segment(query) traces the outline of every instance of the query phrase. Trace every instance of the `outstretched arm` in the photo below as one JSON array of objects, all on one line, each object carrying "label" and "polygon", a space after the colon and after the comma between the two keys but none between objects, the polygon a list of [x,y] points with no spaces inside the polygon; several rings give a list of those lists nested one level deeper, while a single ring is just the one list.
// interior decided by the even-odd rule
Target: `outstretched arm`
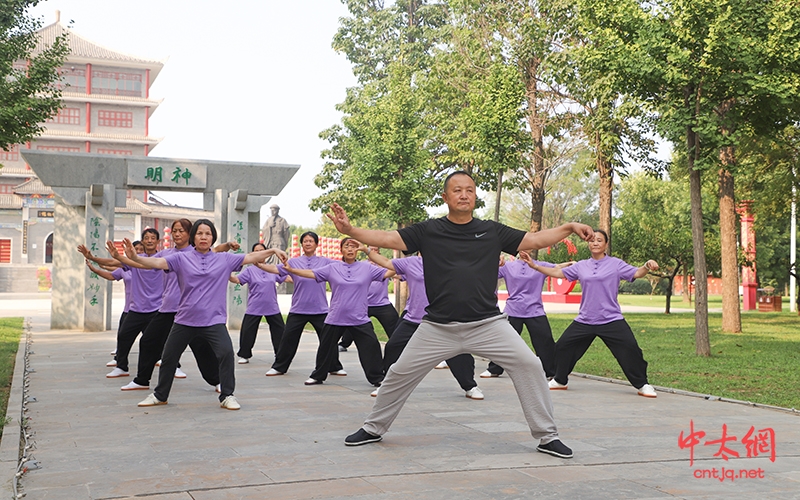
[{"label": "outstretched arm", "polygon": [[311,279],[316,279],[316,276],[313,270],[307,269],[296,269],[291,267],[288,263],[284,263],[284,269],[288,272],[295,275]]},{"label": "outstretched arm", "polygon": [[524,251],[519,251],[520,259],[527,263],[529,267],[547,276],[558,278],[565,278],[565,277],[560,267],[546,267],[537,265],[533,260],[528,253]]},{"label": "outstretched arm", "polygon": [[573,222],[558,227],[535,232],[527,232],[517,250],[527,250],[544,248],[552,245],[562,240],[573,233],[577,234],[581,239],[586,240],[590,239],[594,233],[591,227],[587,225]]},{"label": "outstretched arm", "polygon": [[101,277],[109,281],[116,281],[112,274],[105,270],[97,268],[93,266],[90,260],[86,258],[85,262],[87,266],[92,272]]},{"label": "outstretched arm", "polygon": [[393,272],[396,272],[391,260],[382,255],[379,251],[372,251],[367,245],[363,245],[358,249],[365,253],[370,261],[384,268]]},{"label": "outstretched arm", "polygon": [[[166,259],[158,257],[144,257],[137,255],[137,254],[131,242],[127,237],[123,241],[126,257],[137,267],[149,269],[156,269],[169,270]],[[109,252],[117,258],[117,256],[121,257],[115,247],[112,241],[108,241],[107,245]]]},{"label": "outstretched arm", "polygon": [[234,241],[227,241],[229,242],[222,243],[213,248],[213,252],[226,252],[231,250],[235,251],[239,249],[240,245]]},{"label": "outstretched arm", "polygon": [[247,254],[244,259],[243,264],[248,264],[263,263],[266,259],[272,255],[277,255],[280,261],[285,263],[288,259],[286,253],[278,249],[274,248],[253,252]]},{"label": "outstretched arm", "polygon": [[643,278],[649,271],[654,270],[658,270],[659,266],[656,261],[652,260],[648,260],[644,265],[638,268],[634,275],[634,279]]},{"label": "outstretched arm", "polygon": [[129,258],[124,254],[120,254],[116,247],[112,241],[107,241],[106,247],[110,255],[113,257],[112,261],[116,263],[117,267],[123,264],[129,267],[146,268],[144,265]]},{"label": "outstretched arm", "polygon": [[407,250],[405,243],[400,236],[399,232],[395,231],[372,230],[368,229],[356,228],[352,226],[346,213],[343,208],[336,203],[331,204],[331,213],[326,214],[329,219],[333,222],[337,230],[341,233],[350,236],[367,245],[400,250],[402,251]]},{"label": "outstretched arm", "polygon": [[[277,266],[273,264],[266,264],[261,262],[257,262],[255,265],[260,269],[266,272],[268,272],[272,274],[280,274]],[[289,278],[291,277],[286,277]]]},{"label": "outstretched arm", "polygon": [[77,250],[84,256],[86,260],[91,261],[103,266],[114,267],[120,267],[120,262],[112,258],[105,258],[94,256],[88,249],[85,245],[78,245]]}]

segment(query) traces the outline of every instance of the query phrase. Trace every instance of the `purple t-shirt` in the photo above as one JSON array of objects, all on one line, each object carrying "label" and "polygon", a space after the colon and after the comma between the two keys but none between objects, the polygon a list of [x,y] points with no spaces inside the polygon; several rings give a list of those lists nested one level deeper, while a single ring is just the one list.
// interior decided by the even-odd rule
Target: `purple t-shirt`
[{"label": "purple t-shirt", "polygon": [[[161,306],[164,287],[162,271],[158,269],[146,269],[134,267],[123,266],[123,269],[131,271],[131,301],[129,310],[138,313],[148,313],[158,311]],[[146,254],[138,254],[143,257],[153,257]]]},{"label": "purple t-shirt", "polygon": [[227,323],[227,287],[231,272],[240,270],[245,256],[244,252],[239,254],[209,251],[202,254],[192,247],[191,251],[171,253],[165,257],[170,272],[176,273],[181,293],[180,302],[174,323],[194,327],[202,327]]},{"label": "purple t-shirt", "polygon": [[413,323],[419,324],[425,314],[425,309],[429,304],[426,292],[422,258],[418,256],[404,258],[393,259],[392,262],[396,272],[404,278],[408,284],[409,290],[409,296],[406,305],[406,313],[403,319]]},{"label": "purple t-shirt", "polygon": [[600,325],[623,319],[620,307],[617,298],[620,280],[633,281],[637,268],[615,257],[605,256],[598,260],[591,258],[577,262],[571,266],[562,269],[564,276],[571,281],[580,280],[582,293],[579,314],[574,320],[578,322],[591,325]]},{"label": "purple t-shirt", "polygon": [[[512,317],[525,318],[531,318],[545,315],[542,300],[542,289],[546,276],[532,268],[520,258],[512,262],[506,262],[504,266],[499,268],[498,277],[504,278],[509,295],[504,310],[505,314]],[[533,261],[543,267],[556,267],[552,263]]]},{"label": "purple t-shirt", "polygon": [[[293,275],[294,288],[290,313],[310,315],[328,314],[328,306],[325,283]],[[317,256],[308,257],[304,255],[289,260],[290,267],[297,269],[319,269],[337,261],[323,257]],[[280,276],[285,276],[289,274],[280,263],[278,267]]]},{"label": "purple t-shirt", "polygon": [[121,278],[124,284],[124,288],[125,300],[123,312],[127,313],[129,311],[131,300],[131,288],[130,284],[131,276],[131,272],[122,268],[116,268],[111,273],[112,277],[118,282]]},{"label": "purple t-shirt", "polygon": [[371,282],[369,288],[367,300],[369,307],[375,307],[379,306],[390,305],[391,303],[388,297],[388,279],[385,279],[379,282]]},{"label": "purple t-shirt", "polygon": [[322,268],[314,270],[317,282],[330,282],[332,294],[330,308],[325,323],[338,326],[352,326],[365,324],[370,322],[368,314],[367,297],[370,282],[383,280],[386,270],[362,261],[358,261],[348,264],[342,261],[338,261]]},{"label": "purple t-shirt", "polygon": [[281,276],[265,271],[254,265],[250,265],[243,270],[237,277],[242,285],[248,285],[248,298],[247,307],[245,313],[250,315],[259,316],[268,316],[279,314],[280,310],[277,299],[276,284],[285,282],[286,276]]},{"label": "purple t-shirt", "polygon": [[[158,311],[165,313],[174,313],[178,311],[181,294],[176,274],[169,272],[163,272],[164,289],[161,308]],[[187,246],[182,249],[170,248],[162,250],[153,256],[155,257],[165,257],[176,252],[184,252],[192,250],[193,246]]]}]

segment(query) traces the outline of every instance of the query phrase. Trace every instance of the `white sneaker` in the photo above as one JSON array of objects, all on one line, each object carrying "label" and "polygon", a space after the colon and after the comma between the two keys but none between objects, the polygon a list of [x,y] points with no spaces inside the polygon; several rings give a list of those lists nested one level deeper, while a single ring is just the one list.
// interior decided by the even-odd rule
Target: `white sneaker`
[{"label": "white sneaker", "polygon": [[175,371],[174,377],[176,378],[183,379],[187,378],[187,377],[186,373],[183,372],[180,367],[177,367]]},{"label": "white sneaker", "polygon": [[241,406],[233,395],[227,397],[220,403],[220,407],[225,409],[232,410],[240,410]]},{"label": "white sneaker", "polygon": [[108,367],[116,367],[117,365],[117,361],[115,360],[111,360],[105,365]]},{"label": "white sneaker", "polygon": [[479,375],[480,378],[494,378],[499,377],[499,374],[495,374],[491,372],[488,370],[486,370]]},{"label": "white sneaker", "polygon": [[286,373],[278,371],[273,368],[272,368],[268,371],[267,371],[265,375],[269,377],[270,376],[276,376],[283,375]]},{"label": "white sneaker", "polygon": [[434,368],[437,369],[448,369],[449,367],[446,362],[447,361],[442,361]]},{"label": "white sneaker", "polygon": [[343,369],[337,371],[333,371],[329,373],[330,375],[341,376],[347,376],[347,372]]},{"label": "white sneaker", "polygon": [[215,390],[217,393],[221,393],[221,384],[217,384],[215,388]]},{"label": "white sneaker", "polygon": [[159,359],[156,363],[155,365],[156,367],[160,367],[161,365],[162,360]]},{"label": "white sneaker", "polygon": [[117,352],[117,351],[115,348],[114,350],[109,353],[113,356],[116,356]]},{"label": "white sneaker", "polygon": [[168,401],[161,401],[157,399],[153,393],[147,396],[143,401],[139,402],[137,406],[142,407],[147,407],[161,405],[166,405]]},{"label": "white sneaker", "polygon": [[126,385],[121,387],[122,392],[123,391],[140,390],[149,390],[149,386],[140,385],[136,383],[132,381]]},{"label": "white sneaker", "polygon": [[471,389],[465,393],[466,397],[475,400],[482,400],[484,399],[484,395],[481,390],[478,386],[476,386]]},{"label": "white sneaker", "polygon": [[552,390],[567,390],[568,388],[568,383],[567,385],[563,385],[559,383],[553,378],[548,383],[549,389]]},{"label": "white sneaker", "polygon": [[247,364],[249,363],[249,359],[240,357],[238,360],[238,364]]},{"label": "white sneaker", "polygon": [[654,388],[654,387],[649,384],[646,384],[639,389],[638,390],[638,394],[644,397],[652,398],[656,398],[657,394]]},{"label": "white sneaker", "polygon": [[373,397],[377,397],[379,389],[380,388],[376,388],[375,390],[371,392],[370,396]]},{"label": "white sneaker", "polygon": [[108,378],[113,378],[129,376],[129,372],[123,370],[119,368],[115,368],[105,376]]}]

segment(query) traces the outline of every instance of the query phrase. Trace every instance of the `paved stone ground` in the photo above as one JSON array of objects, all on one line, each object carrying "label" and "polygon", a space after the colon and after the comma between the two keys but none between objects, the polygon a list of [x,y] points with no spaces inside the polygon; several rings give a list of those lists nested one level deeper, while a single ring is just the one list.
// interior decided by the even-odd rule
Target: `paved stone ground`
[{"label": "paved stone ground", "polygon": [[[50,331],[48,316],[33,312],[30,394],[38,399],[29,405],[36,449],[32,452],[43,468],[30,471],[20,480],[28,499],[100,499],[141,497],[162,500],[202,500],[282,498],[445,499],[570,498],[587,499],[708,498],[800,498],[800,417],[791,413],[662,392],[656,400],[639,397],[631,386],[572,377],[569,390],[552,392],[561,439],[575,450],[575,459],[563,460],[536,452],[509,378],[478,379],[487,397],[483,402],[467,399],[447,370],[434,370],[417,389],[382,442],[354,448],[343,446],[343,437],[357,429],[374,402],[353,348],[340,356],[349,376],[332,378],[322,386],[304,387],[303,382],[312,370],[317,336],[304,334],[300,350],[287,376],[264,378],[272,359],[268,330],[261,330],[252,363],[236,366],[237,394],[243,408],[236,412],[220,409],[214,389],[203,382],[191,355],[183,356],[187,380],[176,380],[168,405],[146,409],[136,407],[147,391],[120,392],[130,378],[106,379],[109,352],[114,346],[114,332]],[[715,456],[721,445],[702,443],[722,438],[723,426],[727,426],[728,447],[744,458],[748,453],[742,439],[749,429],[774,429],[776,456],[773,463],[766,448],[756,458],[722,459]],[[689,433],[690,424],[707,434],[694,449],[694,463],[690,466],[690,451],[678,446],[680,432]],[[723,471],[762,471],[764,478],[713,479],[697,477]],[[16,436],[6,428],[3,447]],[[476,373],[484,370],[486,361],[477,360]],[[15,379],[13,391],[21,391],[21,381]],[[232,332],[234,346],[238,345],[238,332]]]}]

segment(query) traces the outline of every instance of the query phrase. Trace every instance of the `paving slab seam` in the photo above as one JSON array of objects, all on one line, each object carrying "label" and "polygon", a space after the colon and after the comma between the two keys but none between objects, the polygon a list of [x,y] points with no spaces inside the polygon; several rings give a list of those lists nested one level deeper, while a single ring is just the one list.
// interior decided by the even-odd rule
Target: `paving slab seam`
[{"label": "paving slab seam", "polygon": [[[712,395],[711,394],[701,393],[662,386],[653,385],[654,388],[661,392],[678,395],[694,397],[704,399],[710,401],[716,401],[742,405],[756,408],[772,410],[784,412],[795,415],[800,415],[800,410],[764,404]],[[571,372],[570,376],[580,377],[585,379],[616,384],[619,385],[630,386],[630,382],[623,380],[575,372]]]},{"label": "paving slab seam", "polygon": [[[415,477],[426,475],[436,475],[467,472],[493,472],[501,470],[522,470],[531,469],[530,465],[523,466],[499,467],[472,468],[461,470],[432,470],[424,472],[418,471],[405,473],[387,474],[378,474],[344,475],[333,478],[325,478],[305,480],[275,481],[260,483],[251,483],[234,487],[237,489],[243,489],[276,486],[313,484],[330,482],[332,480],[347,480],[352,479],[363,480],[379,478]],[[98,497],[94,500],[112,500],[132,498],[143,498],[185,493],[191,496],[191,492],[209,492],[230,490],[232,485],[214,487],[205,487],[177,490],[163,490],[158,492],[104,497]],[[551,465],[536,465],[535,469],[543,469],[558,468],[566,466],[579,467],[587,464],[570,464],[562,463]],[[615,462],[603,465],[616,465]],[[640,462],[644,463],[654,463],[652,462]]]}]

